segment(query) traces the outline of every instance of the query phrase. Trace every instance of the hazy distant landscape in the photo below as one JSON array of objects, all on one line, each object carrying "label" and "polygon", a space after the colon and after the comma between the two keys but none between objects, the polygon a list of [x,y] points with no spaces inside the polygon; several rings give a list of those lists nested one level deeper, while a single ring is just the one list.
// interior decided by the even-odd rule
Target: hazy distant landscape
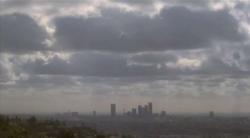
[{"label": "hazy distant landscape", "polygon": [[208,137],[217,138],[249,138],[250,134],[250,119],[249,114],[243,115],[221,115],[211,116],[202,114],[196,115],[175,114],[163,116],[154,116],[143,118],[136,116],[119,115],[115,117],[110,115],[100,115],[96,116],[90,115],[65,113],[63,114],[58,114],[38,115],[35,117],[31,115],[12,115],[8,116],[8,122],[6,119],[7,116],[1,116],[0,121],[0,136],[4,138],[23,136],[24,137],[58,138],[82,138],[86,137],[93,138],[195,138],[210,138]]},{"label": "hazy distant landscape", "polygon": [[152,101],[144,105],[140,105],[136,108],[132,107],[131,111],[121,113],[117,111],[117,104],[110,104],[110,114],[101,114],[97,111],[87,114],[76,112],[70,112],[51,114],[36,114],[35,116],[30,114],[14,114],[2,116],[0,118],[0,136],[8,138],[14,136],[22,135],[26,137],[59,138],[82,138],[86,137],[91,138],[211,138],[250,138],[250,114],[244,114],[236,113],[232,114],[226,113],[216,113],[212,111],[205,113],[195,113],[191,114],[179,113],[167,113],[163,111],[159,113],[153,111],[154,107]]}]

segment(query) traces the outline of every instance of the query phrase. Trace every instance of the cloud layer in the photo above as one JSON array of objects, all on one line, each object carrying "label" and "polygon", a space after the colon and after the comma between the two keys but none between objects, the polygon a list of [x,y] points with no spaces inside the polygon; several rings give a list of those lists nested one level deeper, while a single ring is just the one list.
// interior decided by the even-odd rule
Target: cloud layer
[{"label": "cloud layer", "polygon": [[202,112],[212,109],[223,112],[243,112],[250,104],[250,36],[249,1],[236,0],[226,1],[202,0],[198,2],[193,0],[182,1],[159,0],[155,1],[149,0],[142,1],[136,0],[76,0],[72,1],[42,0],[0,0],[0,4],[4,6],[0,7],[0,112],[38,112],[38,108],[43,112],[74,110],[85,112],[95,109],[103,111],[110,102],[120,102],[124,108],[141,103],[152,101],[157,105],[159,111],[162,103],[169,111],[178,112],[183,111]]},{"label": "cloud layer", "polygon": [[37,23],[37,22],[33,20],[30,16],[22,14],[17,13],[13,13],[15,14],[1,15],[0,18],[1,33],[0,35],[1,41],[0,48],[0,52],[12,52],[17,53],[22,52],[24,53],[34,51],[41,51],[46,49],[45,41],[46,41],[47,34],[44,28],[40,27]]},{"label": "cloud layer", "polygon": [[88,50],[97,50],[110,51],[127,52],[150,51],[175,50],[182,49],[192,49],[208,47],[215,43],[226,42],[231,43],[244,41],[244,33],[239,32],[239,23],[227,10],[211,11],[207,10],[197,11],[192,11],[184,7],[174,7],[172,8],[163,9],[158,16],[151,18],[147,16],[139,15],[131,13],[126,13],[114,10],[104,10],[102,16],[94,18],[70,17],[56,18],[55,21],[56,31],[55,35],[58,43],[57,45],[63,49]]}]

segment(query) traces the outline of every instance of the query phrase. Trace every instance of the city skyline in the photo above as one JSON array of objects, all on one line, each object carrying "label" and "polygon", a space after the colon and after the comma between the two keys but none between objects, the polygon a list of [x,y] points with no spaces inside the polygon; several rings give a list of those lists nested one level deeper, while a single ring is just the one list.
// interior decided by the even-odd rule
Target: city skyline
[{"label": "city skyline", "polygon": [[[107,115],[114,118],[123,116],[132,117],[146,118],[159,117],[167,117],[167,115],[190,115],[206,115],[210,117],[210,118],[214,118],[215,117],[215,111],[211,110],[206,112],[196,113],[193,112],[193,113],[188,112],[184,113],[185,112],[179,113],[173,112],[169,112],[163,109],[164,110],[160,110],[156,111],[157,110],[153,109],[153,104],[152,102],[148,102],[148,103],[141,105],[137,105],[133,107],[127,108],[128,109],[123,108],[121,112],[121,110],[118,103],[111,103],[109,109],[104,109],[107,111],[105,112],[101,112],[97,110],[92,110],[92,112],[84,112],[86,113],[81,112],[68,110],[67,112],[56,113],[59,114],[63,114],[67,116],[71,116],[80,117],[80,115],[87,115],[95,117],[106,115]],[[216,114],[219,113],[219,115],[243,115],[241,114],[231,114],[227,113],[227,114],[221,112],[217,112]]]}]

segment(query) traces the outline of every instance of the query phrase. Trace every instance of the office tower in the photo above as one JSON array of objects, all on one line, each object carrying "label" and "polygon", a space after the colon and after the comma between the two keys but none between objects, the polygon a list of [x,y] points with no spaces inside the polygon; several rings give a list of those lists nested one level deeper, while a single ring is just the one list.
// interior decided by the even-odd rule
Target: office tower
[{"label": "office tower", "polygon": [[140,115],[145,116],[145,111],[146,113],[145,106],[142,106],[142,114]]},{"label": "office tower", "polygon": [[72,112],[71,115],[75,117],[79,116],[79,113],[77,112]]},{"label": "office tower", "polygon": [[116,104],[111,104],[111,116],[116,116]]},{"label": "office tower", "polygon": [[93,117],[96,117],[96,111],[93,111]]},{"label": "office tower", "polygon": [[148,109],[149,115],[152,115],[153,113],[153,107],[152,102],[149,102],[148,105]]},{"label": "office tower", "polygon": [[143,110],[141,105],[138,105],[138,115],[141,116],[142,116],[142,111],[143,113],[142,109]]},{"label": "office tower", "polygon": [[136,108],[132,108],[132,116],[136,116]]},{"label": "office tower", "polygon": [[131,116],[131,112],[129,111],[125,114],[127,114],[127,116]]},{"label": "office tower", "polygon": [[214,118],[214,111],[210,111],[209,113],[209,117],[212,118]]},{"label": "office tower", "polygon": [[161,117],[165,117],[166,115],[166,111],[162,111],[161,113]]},{"label": "office tower", "polygon": [[143,112],[143,116],[147,116],[149,112],[149,110],[148,105],[145,105],[144,108]]}]

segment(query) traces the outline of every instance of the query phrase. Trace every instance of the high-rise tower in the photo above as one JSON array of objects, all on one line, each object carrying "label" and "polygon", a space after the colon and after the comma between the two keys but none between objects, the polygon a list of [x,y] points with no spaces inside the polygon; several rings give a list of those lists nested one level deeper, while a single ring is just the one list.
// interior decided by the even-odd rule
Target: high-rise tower
[{"label": "high-rise tower", "polygon": [[148,114],[151,115],[153,114],[153,107],[152,102],[149,102],[148,105]]},{"label": "high-rise tower", "polygon": [[143,112],[143,107],[140,105],[138,105],[138,115],[141,116],[142,116]]},{"label": "high-rise tower", "polygon": [[111,116],[116,116],[116,104],[111,104]]}]

